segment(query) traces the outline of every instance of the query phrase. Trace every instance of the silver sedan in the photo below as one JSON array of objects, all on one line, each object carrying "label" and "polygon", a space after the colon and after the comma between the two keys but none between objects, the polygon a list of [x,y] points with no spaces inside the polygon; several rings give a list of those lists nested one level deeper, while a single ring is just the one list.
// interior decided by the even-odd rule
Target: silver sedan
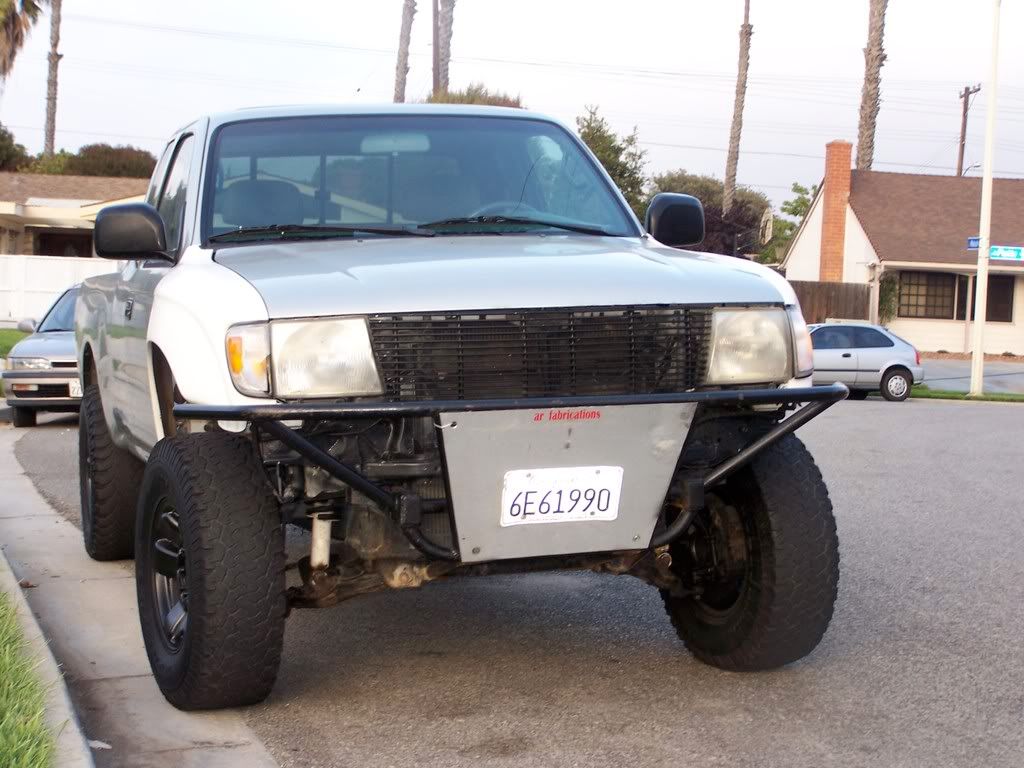
[{"label": "silver sedan", "polygon": [[923,369],[918,351],[908,342],[880,326],[864,323],[843,322],[810,325],[814,360],[813,381],[815,385],[842,382],[850,389],[850,399],[863,399],[872,391],[880,391],[885,400],[902,401],[909,396],[912,385],[923,382]]},{"label": "silver sedan", "polygon": [[73,286],[60,296],[37,325],[34,320],[23,320],[17,328],[31,334],[17,343],[10,351],[7,361],[7,368],[2,375],[7,403],[13,410],[13,422],[16,427],[34,427],[37,411],[78,411],[82,396],[74,339],[74,312],[79,286]]}]

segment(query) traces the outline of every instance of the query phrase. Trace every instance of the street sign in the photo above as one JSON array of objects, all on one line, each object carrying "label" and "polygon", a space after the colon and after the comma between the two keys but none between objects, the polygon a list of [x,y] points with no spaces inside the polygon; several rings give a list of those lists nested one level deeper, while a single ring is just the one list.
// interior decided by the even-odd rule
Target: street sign
[{"label": "street sign", "polygon": [[1024,263],[1024,247],[1016,246],[991,246],[989,255],[990,259],[996,260],[1013,261]]},{"label": "street sign", "polygon": [[967,237],[967,250],[978,250],[980,246],[980,237]]}]

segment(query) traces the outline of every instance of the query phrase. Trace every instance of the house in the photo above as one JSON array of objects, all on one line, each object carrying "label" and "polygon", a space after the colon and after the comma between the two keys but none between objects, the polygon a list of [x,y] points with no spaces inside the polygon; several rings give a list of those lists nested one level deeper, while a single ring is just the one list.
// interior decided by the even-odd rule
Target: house
[{"label": "house", "polygon": [[[858,283],[872,286],[871,313],[873,321],[881,315],[891,331],[907,339],[924,351],[969,352],[978,252],[968,248],[968,238],[977,236],[980,216],[981,179],[975,178],[851,170],[852,144],[835,140],[827,145],[824,180],[787,252],[782,266],[789,280]],[[1024,263],[990,258],[985,339],[986,352],[1024,355]],[[1024,179],[995,179],[993,184],[992,245],[1024,246]]]},{"label": "house", "polygon": [[143,199],[149,183],[147,179],[0,172],[0,254],[92,257],[92,230],[96,215],[101,208],[114,202],[126,202]]}]

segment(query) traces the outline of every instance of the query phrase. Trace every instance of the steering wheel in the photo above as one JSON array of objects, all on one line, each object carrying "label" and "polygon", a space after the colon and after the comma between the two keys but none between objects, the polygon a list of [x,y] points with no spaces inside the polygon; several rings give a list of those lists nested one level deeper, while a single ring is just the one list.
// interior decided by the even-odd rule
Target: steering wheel
[{"label": "steering wheel", "polygon": [[516,216],[520,214],[539,213],[536,208],[524,202],[508,200],[503,200],[490,203],[478,209],[471,214],[471,217],[487,216],[491,215]]}]

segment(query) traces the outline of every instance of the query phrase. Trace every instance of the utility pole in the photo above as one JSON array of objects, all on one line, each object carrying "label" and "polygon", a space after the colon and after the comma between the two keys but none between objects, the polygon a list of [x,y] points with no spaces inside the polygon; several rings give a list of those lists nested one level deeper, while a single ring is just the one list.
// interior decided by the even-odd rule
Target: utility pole
[{"label": "utility pole", "polygon": [[975,306],[975,316],[971,365],[971,375],[969,396],[975,397],[983,395],[984,376],[984,333],[986,324],[987,302],[988,265],[990,250],[993,174],[993,161],[996,118],[996,104],[998,69],[999,25],[1001,0],[993,0],[993,25],[991,49],[992,58],[986,112],[986,131],[984,153],[979,234],[979,242]]},{"label": "utility pole", "polygon": [[439,22],[439,0],[431,0],[432,14],[432,21],[433,85],[433,95],[436,96],[441,92],[440,61],[440,45]]},{"label": "utility pole", "polygon": [[962,107],[962,119],[957,162],[957,177],[964,176],[963,166],[966,141],[966,135],[970,97],[981,90],[981,85],[979,84],[972,87],[966,85],[960,96],[963,102]]}]

